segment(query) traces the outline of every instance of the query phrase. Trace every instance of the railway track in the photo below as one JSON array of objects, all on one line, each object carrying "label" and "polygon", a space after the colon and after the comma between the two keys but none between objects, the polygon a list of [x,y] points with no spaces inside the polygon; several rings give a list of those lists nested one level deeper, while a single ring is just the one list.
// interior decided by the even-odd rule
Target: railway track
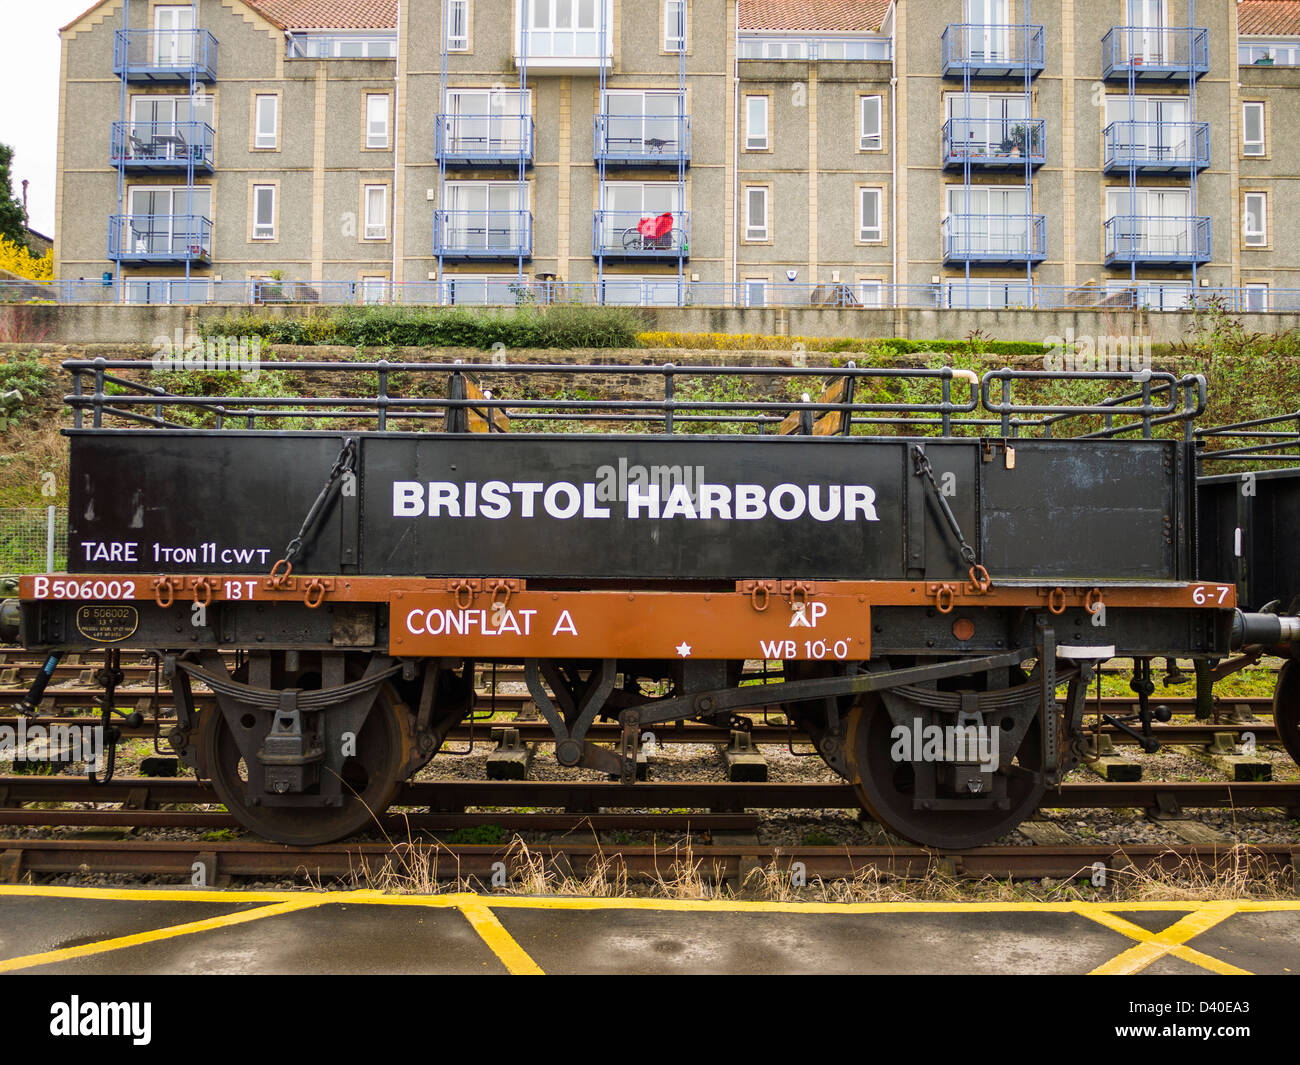
[{"label": "railway track", "polygon": [[[716,812],[737,812],[760,809],[849,809],[861,806],[852,786],[843,783],[804,783],[643,782],[629,787],[620,784],[560,781],[457,781],[405,783],[394,800],[394,807],[416,807],[436,813],[461,813],[470,807],[515,807],[552,808],[585,815],[607,809],[698,809]],[[1046,795],[1043,809],[1132,808],[1151,809],[1277,807],[1300,812],[1300,782],[1071,782]],[[119,803],[131,810],[147,810],[164,805],[206,805],[219,801],[207,785],[191,778],[120,778],[103,785],[72,776],[0,776],[0,824],[14,814],[14,809],[28,803]]]},{"label": "railway track", "polygon": [[[917,877],[936,872],[957,878],[1092,878],[1103,868],[1112,880],[1139,871],[1197,869],[1239,872],[1245,863],[1255,872],[1295,869],[1300,859],[1300,844],[1269,844],[1245,847],[1135,845],[983,847],[951,855],[918,847],[765,846],[748,842],[725,842],[620,846],[615,853],[598,842],[576,839],[529,845],[529,853],[554,871],[580,879],[590,871],[621,864],[629,876],[675,878],[683,873],[708,881],[741,881],[750,870],[772,867],[787,876],[799,862],[804,880],[852,878],[873,871],[900,877]],[[510,845],[421,843],[417,844],[347,843],[298,848],[252,841],[130,841],[91,839],[0,840],[0,880],[15,881],[24,875],[112,874],[179,877],[191,883],[200,864],[207,884],[215,887],[231,877],[309,877],[319,880],[357,876],[389,866],[400,874],[412,871],[441,880],[476,878],[486,883],[495,871],[521,857]]]}]

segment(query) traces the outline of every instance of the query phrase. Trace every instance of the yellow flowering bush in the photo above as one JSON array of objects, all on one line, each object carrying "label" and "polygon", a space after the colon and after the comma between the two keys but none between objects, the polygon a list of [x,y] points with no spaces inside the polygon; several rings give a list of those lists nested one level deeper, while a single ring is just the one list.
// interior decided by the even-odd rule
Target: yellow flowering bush
[{"label": "yellow flowering bush", "polygon": [[53,257],[52,250],[41,258],[32,257],[29,250],[0,237],[0,269],[19,276],[33,280],[49,280],[53,278]]}]

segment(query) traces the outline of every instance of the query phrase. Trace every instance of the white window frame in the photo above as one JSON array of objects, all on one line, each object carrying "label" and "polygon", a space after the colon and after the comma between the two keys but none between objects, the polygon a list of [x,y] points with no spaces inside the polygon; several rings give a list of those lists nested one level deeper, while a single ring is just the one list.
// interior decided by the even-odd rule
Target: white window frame
[{"label": "white window frame", "polygon": [[[1242,213],[1242,238],[1243,248],[1264,248],[1268,246],[1268,193],[1261,191],[1243,192]],[[1251,210],[1251,200],[1256,200],[1258,207],[1258,225],[1251,228],[1251,218],[1256,213]]]},{"label": "white window frame", "polygon": [[860,305],[866,308],[884,308],[886,304],[886,281],[877,278],[860,279],[855,282],[853,292]]},{"label": "white window frame", "polygon": [[[770,122],[770,98],[766,95],[745,95],[745,151],[767,151],[771,149]],[[754,116],[750,107],[756,102],[760,102],[762,110],[762,125],[761,136],[755,129]]]},{"label": "white window frame", "polygon": [[[364,184],[362,192],[364,215],[364,239],[368,241],[388,241],[389,223],[389,187],[385,184]],[[371,193],[377,190],[382,192],[382,222],[378,224],[372,222],[371,205],[372,198]]]},{"label": "white window frame", "polygon": [[[883,127],[883,96],[878,94],[859,96],[859,150],[876,152],[884,150]],[[874,115],[875,134],[867,133],[867,119],[870,108],[874,104]]]},{"label": "white window frame", "polygon": [[[260,150],[276,150],[279,146],[278,134],[279,130],[278,114],[279,94],[256,94],[254,98],[254,148]],[[268,100],[270,104],[269,111],[271,122],[269,133],[263,126],[263,106]]]},{"label": "white window frame", "polygon": [[[1267,155],[1266,107],[1264,101],[1244,101],[1242,105],[1242,142],[1241,153],[1243,157],[1259,158]],[[1249,122],[1247,116],[1252,108],[1258,109],[1259,139],[1255,140],[1248,139]]]},{"label": "white window frame", "polygon": [[[772,283],[770,278],[763,276],[754,276],[742,278],[742,293],[745,307],[766,307],[768,291]],[[758,298],[754,299],[757,291]]]},{"label": "white window frame", "polygon": [[[772,238],[769,225],[770,197],[771,189],[766,185],[744,185],[743,196],[745,216],[745,241],[749,243],[766,243]],[[751,208],[751,196],[756,193],[762,194],[762,217],[760,226],[755,226]]]},{"label": "white window frame", "polygon": [[663,52],[677,54],[687,51],[687,0],[663,0]]},{"label": "white window frame", "polygon": [[[864,244],[879,244],[884,242],[884,190],[877,186],[858,186],[857,191],[857,242]],[[864,206],[867,194],[872,194],[876,201],[876,224],[872,230],[866,226]]]},{"label": "white window frame", "polygon": [[[1243,286],[1246,293],[1246,300],[1242,310],[1249,313],[1261,313],[1269,311],[1269,300],[1270,284],[1263,282],[1250,282]],[[1252,298],[1253,294],[1262,294],[1261,306],[1252,306]]]},{"label": "white window frame", "polygon": [[[470,0],[447,0],[448,8],[446,31],[446,46],[448,52],[468,52],[470,45]],[[459,21],[459,33],[456,29]]]},{"label": "white window frame", "polygon": [[[277,238],[276,229],[277,187],[273,184],[254,184],[252,188],[252,240],[257,241],[273,241]],[[270,223],[264,226],[259,223],[259,193],[270,193]]]},{"label": "white window frame", "polygon": [[[365,149],[386,150],[390,148],[389,116],[391,104],[391,96],[387,93],[365,93],[365,118],[366,126]],[[375,106],[377,100],[380,104],[379,110],[382,121],[382,137],[376,143]]]},{"label": "white window frame", "polygon": [[387,290],[391,279],[386,275],[361,275],[359,279],[360,299],[363,304],[378,304],[387,302],[388,297]]}]

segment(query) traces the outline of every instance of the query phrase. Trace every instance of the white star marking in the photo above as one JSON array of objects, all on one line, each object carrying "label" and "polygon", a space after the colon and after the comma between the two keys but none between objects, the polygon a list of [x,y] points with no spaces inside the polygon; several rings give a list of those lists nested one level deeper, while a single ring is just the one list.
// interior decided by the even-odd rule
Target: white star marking
[{"label": "white star marking", "polygon": [[677,653],[682,657],[685,658],[690,656],[692,649],[684,640],[683,643],[676,648]]}]

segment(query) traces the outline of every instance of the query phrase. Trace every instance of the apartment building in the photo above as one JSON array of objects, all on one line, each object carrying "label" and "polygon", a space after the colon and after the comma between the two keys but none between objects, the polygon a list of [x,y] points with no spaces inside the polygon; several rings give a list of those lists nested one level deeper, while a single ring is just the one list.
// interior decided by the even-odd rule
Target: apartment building
[{"label": "apartment building", "polygon": [[136,301],[389,299],[496,304],[554,294],[631,303],[839,303],[986,307],[1139,303],[1171,310],[1204,293],[1227,293],[1244,309],[1300,306],[1300,251],[1284,235],[1297,206],[1300,63],[1300,4],[1284,0],[434,0],[102,0],[63,30],[55,276],[76,282],[77,297]]}]

